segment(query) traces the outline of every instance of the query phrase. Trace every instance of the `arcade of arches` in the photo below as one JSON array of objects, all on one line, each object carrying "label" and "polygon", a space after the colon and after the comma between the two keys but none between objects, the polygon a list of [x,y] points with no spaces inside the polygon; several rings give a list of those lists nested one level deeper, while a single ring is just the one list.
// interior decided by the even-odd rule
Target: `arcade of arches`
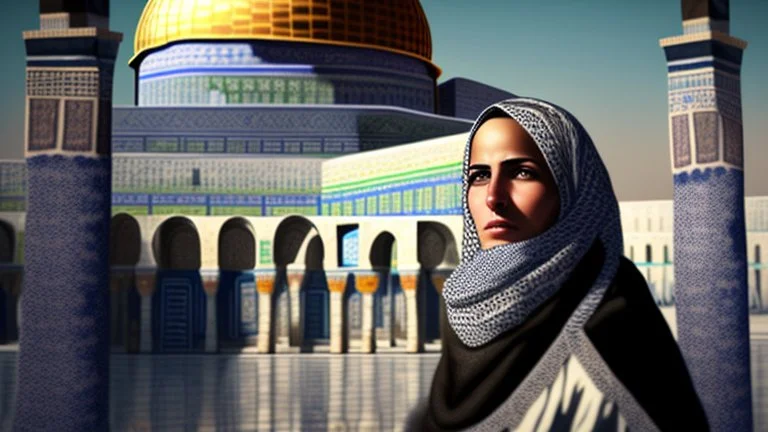
[{"label": "arcade of arches", "polygon": [[238,217],[220,220],[215,227],[206,226],[207,220],[176,216],[152,223],[124,214],[113,216],[111,238],[111,338],[113,350],[131,352],[206,352],[252,350],[265,353],[284,352],[374,352],[378,349],[420,353],[431,344],[439,343],[440,291],[449,272],[459,263],[455,231],[439,220],[416,220],[387,227],[363,218],[344,221],[290,215],[266,225],[263,218],[253,219]]}]

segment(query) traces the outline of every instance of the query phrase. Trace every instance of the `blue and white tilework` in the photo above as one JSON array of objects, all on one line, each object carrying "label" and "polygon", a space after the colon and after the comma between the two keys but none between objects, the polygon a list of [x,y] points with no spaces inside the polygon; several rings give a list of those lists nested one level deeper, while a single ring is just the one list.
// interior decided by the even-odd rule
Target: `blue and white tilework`
[{"label": "blue and white tilework", "polygon": [[14,426],[16,430],[56,430],[61,431],[106,430],[108,426],[108,360],[109,346],[108,321],[108,249],[110,218],[110,179],[111,161],[107,158],[66,157],[58,155],[28,158],[29,188],[25,240],[25,271],[21,310],[23,326],[20,336],[17,409]]}]

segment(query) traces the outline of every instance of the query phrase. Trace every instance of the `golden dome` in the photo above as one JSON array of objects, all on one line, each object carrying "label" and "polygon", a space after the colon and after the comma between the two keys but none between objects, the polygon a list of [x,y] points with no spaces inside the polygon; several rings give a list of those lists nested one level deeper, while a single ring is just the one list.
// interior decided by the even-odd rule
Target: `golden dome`
[{"label": "golden dome", "polygon": [[390,0],[386,1],[362,0],[149,0],[142,13],[135,36],[133,63],[148,51],[172,42],[184,40],[202,40],[255,39],[321,43],[382,49],[412,56],[427,62],[439,73],[439,69],[431,63],[432,48],[430,31],[425,14],[418,0]]}]

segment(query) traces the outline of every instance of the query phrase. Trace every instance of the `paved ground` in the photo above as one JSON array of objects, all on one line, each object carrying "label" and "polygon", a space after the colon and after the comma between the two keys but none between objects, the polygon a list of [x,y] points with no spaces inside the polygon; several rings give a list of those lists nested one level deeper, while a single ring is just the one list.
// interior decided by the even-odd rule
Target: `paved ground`
[{"label": "paved ground", "polygon": [[[397,353],[381,353],[374,355],[350,354],[343,356],[315,353],[268,355],[249,354],[231,355],[113,355],[111,361],[110,412],[113,431],[154,430],[400,430],[411,406],[428,394],[432,374],[439,358],[437,354],[412,355]],[[753,400],[756,431],[768,431],[768,315],[752,317],[752,368]],[[16,376],[16,352],[14,347],[6,347],[0,354],[0,431],[10,430],[13,411]],[[664,310],[665,314],[673,325],[674,311]]]}]

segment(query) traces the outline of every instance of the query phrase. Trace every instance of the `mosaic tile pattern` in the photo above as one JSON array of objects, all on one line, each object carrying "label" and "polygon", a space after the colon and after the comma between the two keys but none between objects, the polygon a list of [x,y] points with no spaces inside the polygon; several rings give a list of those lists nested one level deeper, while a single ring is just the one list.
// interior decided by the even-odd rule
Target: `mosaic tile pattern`
[{"label": "mosaic tile pattern", "polygon": [[57,140],[59,101],[58,99],[29,98],[29,113],[28,150],[30,151],[55,149]]},{"label": "mosaic tile pattern", "polygon": [[689,126],[687,113],[682,115],[677,115],[672,117],[672,136],[674,156],[674,167],[677,168],[685,167],[691,163],[691,154]]},{"label": "mosaic tile pattern", "polygon": [[321,139],[327,143],[331,139],[342,142],[351,138],[358,142],[369,141],[387,143],[391,145],[409,143],[468,131],[472,123],[466,120],[431,117],[425,117],[417,113],[396,110],[392,108],[370,107],[323,107],[301,106],[288,108],[273,106],[243,107],[231,106],[226,109],[216,108],[150,108],[120,107],[113,110],[113,136],[118,140],[127,135],[134,137],[138,134],[151,137],[153,133],[175,136],[181,135],[178,131],[185,131],[184,136],[194,136],[195,133],[220,135],[227,130],[232,136],[239,135],[254,136],[254,129],[258,127],[259,138],[274,137],[297,137]]},{"label": "mosaic tile pattern", "polygon": [[28,67],[26,75],[27,96],[34,97],[44,96],[47,97],[83,97],[90,98],[99,96],[99,71],[95,68],[81,68],[77,71],[65,71],[55,68],[44,68]]},{"label": "mosaic tile pattern", "polygon": [[20,430],[105,430],[108,424],[108,356],[109,344],[108,321],[108,254],[101,251],[109,251],[110,206],[109,185],[111,164],[109,160],[80,157],[69,158],[57,155],[27,158],[30,192],[26,217],[25,250],[25,272],[21,310],[23,330],[20,335],[19,376],[20,381],[18,406],[14,426]]},{"label": "mosaic tile pattern", "polygon": [[714,111],[712,112],[697,112],[693,114],[693,121],[695,130],[696,144],[696,163],[705,163],[714,162],[719,160],[719,143],[720,139],[718,117],[718,113]]},{"label": "mosaic tile pattern", "polygon": [[323,214],[332,216],[353,215],[460,214],[461,159],[466,136],[461,134],[442,138],[344,157],[335,158],[323,164],[323,183],[322,198]]},{"label": "mosaic tile pattern", "polygon": [[434,109],[434,81],[422,66],[420,73],[412,70],[415,59],[405,58],[390,54],[392,62],[381,62],[381,53],[362,51],[346,47],[312,46],[312,53],[290,61],[283,60],[287,53],[304,52],[310,48],[303,46],[285,46],[283,50],[274,50],[274,44],[261,42],[252,45],[219,43],[204,44],[186,43],[152,53],[142,63],[139,75],[139,106],[261,104],[358,104],[399,106],[432,113]]},{"label": "mosaic tile pattern", "polygon": [[723,117],[724,147],[724,161],[730,163],[739,167],[743,167],[743,128],[741,122],[725,116]]},{"label": "mosaic tile pattern", "polygon": [[675,258],[675,288],[679,344],[683,353],[713,430],[748,430],[751,418],[748,387],[750,380],[749,357],[749,334],[745,234],[744,227],[743,174],[742,170],[719,167],[674,175]]},{"label": "mosaic tile pattern", "polygon": [[64,125],[63,150],[68,151],[77,151],[86,152],[93,150],[94,140],[93,133],[95,100],[66,100],[64,103]]}]

